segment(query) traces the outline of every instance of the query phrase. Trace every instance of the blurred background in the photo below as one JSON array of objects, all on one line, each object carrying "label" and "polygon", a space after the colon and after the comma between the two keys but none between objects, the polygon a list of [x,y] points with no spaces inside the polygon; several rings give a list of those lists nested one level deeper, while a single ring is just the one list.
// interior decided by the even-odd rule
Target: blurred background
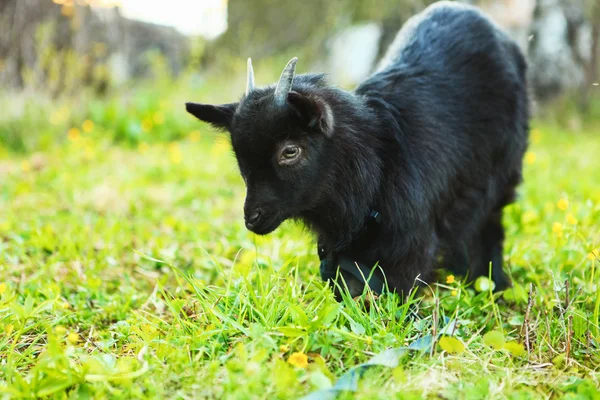
[{"label": "blurred background", "polygon": [[[425,0],[305,0],[301,2],[264,0],[200,0],[192,2],[181,0],[1,0],[0,8],[0,151],[26,152],[46,149],[74,139],[83,133],[100,132],[103,139],[133,145],[158,141],[171,141],[185,137],[201,126],[183,111],[183,102],[188,100],[207,102],[229,101],[238,98],[244,90],[246,57],[253,57],[259,85],[273,83],[290,56],[299,56],[299,72],[319,71],[329,73],[332,82],[349,89],[366,77],[406,20],[433,2]],[[577,132],[600,121],[599,80],[600,3],[596,0],[475,0],[466,2],[479,6],[515,38],[527,54],[530,65],[530,80],[537,118],[559,124],[569,132]]]},{"label": "blurred background", "polygon": [[[440,279],[434,294],[414,308],[421,317],[404,322],[405,314],[388,295],[376,302],[369,297],[343,309],[333,308],[320,279],[316,245],[308,231],[289,220],[267,238],[248,233],[242,216],[245,190],[226,134],[219,134],[184,111],[184,102],[231,102],[242,97],[246,84],[246,59],[252,56],[257,86],[275,83],[288,59],[298,55],[297,73],[326,72],[332,82],[350,90],[369,74],[405,21],[434,1],[417,0],[0,0],[0,396],[19,398],[256,398],[295,398],[313,387],[327,387],[335,375],[381,351],[421,336],[437,325],[429,314],[459,320],[458,337],[470,346],[463,359],[441,353],[428,364],[413,361],[377,378],[371,386],[408,397],[479,398],[489,397],[534,398],[577,391],[578,398],[593,398],[598,380],[600,221],[600,0],[472,0],[518,41],[527,56],[535,112],[518,201],[505,209],[505,265],[515,285],[495,307],[487,292],[479,293],[450,276]],[[527,361],[512,360],[504,351],[485,352],[478,334],[493,328],[534,346]],[[283,360],[298,351],[311,362],[306,370]],[[538,295],[528,302],[529,283],[535,284]]]}]

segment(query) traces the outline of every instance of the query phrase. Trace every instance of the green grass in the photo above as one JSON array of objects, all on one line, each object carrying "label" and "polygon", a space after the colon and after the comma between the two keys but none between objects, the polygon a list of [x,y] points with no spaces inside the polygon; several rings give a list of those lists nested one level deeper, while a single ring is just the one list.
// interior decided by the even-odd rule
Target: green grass
[{"label": "green grass", "polygon": [[[445,332],[461,343],[444,340],[431,351],[413,352],[398,359],[396,368],[373,368],[359,384],[356,394],[343,393],[340,398],[420,399],[551,398],[596,399],[600,397],[600,321],[599,258],[590,254],[600,247],[600,137],[595,133],[573,135],[544,126],[535,131],[518,202],[506,210],[507,241],[504,258],[515,287],[495,301],[489,291],[478,291],[440,273],[440,283],[429,287],[404,306],[393,296],[337,302],[319,279],[317,253],[311,236],[302,228],[287,222],[268,238],[253,236],[243,226],[242,209],[244,189],[226,140],[197,125],[177,107],[160,112],[160,101],[154,101],[147,114],[164,113],[154,128],[179,142],[124,141],[134,146],[115,146],[110,140],[115,130],[105,108],[80,115],[95,121],[95,127],[66,138],[67,125],[61,125],[62,144],[32,155],[5,151],[0,163],[0,395],[9,398],[296,398],[330,386],[345,372],[387,349],[401,347],[441,331],[449,320],[458,324]],[[531,282],[536,286],[528,315],[528,293]],[[502,340],[514,342],[507,351]]]}]

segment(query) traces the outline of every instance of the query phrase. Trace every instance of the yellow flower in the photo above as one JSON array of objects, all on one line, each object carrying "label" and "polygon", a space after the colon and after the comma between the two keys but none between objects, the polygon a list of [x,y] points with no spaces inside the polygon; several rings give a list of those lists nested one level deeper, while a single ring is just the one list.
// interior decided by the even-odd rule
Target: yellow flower
[{"label": "yellow flower", "polygon": [[6,283],[0,283],[0,295],[4,293],[5,292],[7,287]]},{"label": "yellow flower", "polygon": [[156,112],[153,116],[153,120],[154,124],[159,125],[163,124],[165,120],[164,114],[163,113],[159,111],[160,112]]},{"label": "yellow flower", "polygon": [[86,158],[88,160],[93,158],[95,154],[93,149],[90,145],[86,145],[84,148],[84,154]]},{"label": "yellow flower", "polygon": [[150,147],[147,143],[143,142],[138,145],[138,151],[143,154],[147,152]]},{"label": "yellow flower", "polygon": [[75,12],[73,5],[74,4],[66,4],[62,6],[61,10],[61,14],[66,17],[69,18],[73,17]]},{"label": "yellow flower", "polygon": [[58,125],[65,122],[69,116],[70,112],[68,108],[64,106],[57,110],[56,110],[50,114],[49,121],[52,125]]},{"label": "yellow flower", "polygon": [[150,119],[144,119],[141,124],[142,130],[145,130],[143,131],[147,132],[151,131],[154,125],[152,120]]},{"label": "yellow flower", "polygon": [[193,131],[189,133],[188,137],[191,142],[195,142],[194,143],[199,141],[201,137],[201,135],[199,131]]},{"label": "yellow flower", "polygon": [[66,332],[66,328],[62,326],[59,325],[54,328],[55,333],[60,336],[64,335]]},{"label": "yellow flower", "polygon": [[141,331],[146,334],[153,334],[157,332],[157,329],[152,326],[153,325],[147,324],[142,324],[141,327]]},{"label": "yellow flower", "polygon": [[281,345],[279,348],[280,351],[285,353],[289,351],[289,346],[285,345]]},{"label": "yellow flower", "polygon": [[371,336],[367,336],[366,340],[366,344],[369,345],[371,345],[373,342],[373,340]]},{"label": "yellow flower", "polygon": [[68,309],[70,308],[70,304],[68,302],[64,302],[62,305],[63,310],[64,309]]},{"label": "yellow flower", "polygon": [[454,275],[448,275],[446,279],[446,283],[449,284],[451,284],[455,282],[455,278]]},{"label": "yellow flower", "polygon": [[557,222],[556,221],[553,225],[553,232],[556,233],[562,232],[563,228],[561,223]]},{"label": "yellow flower", "polygon": [[174,228],[177,224],[177,219],[171,215],[169,215],[164,219],[163,223],[167,226],[171,228]]},{"label": "yellow flower", "polygon": [[527,211],[523,213],[521,217],[521,223],[525,225],[529,224],[536,221],[537,219],[537,215],[535,212],[531,211]]},{"label": "yellow flower", "polygon": [[563,227],[561,223],[557,222],[555,222],[552,229],[554,233],[555,233],[558,238],[562,237],[563,231]]},{"label": "yellow flower", "polygon": [[72,332],[68,334],[67,339],[70,343],[75,344],[79,341],[79,336],[76,332]]},{"label": "yellow flower", "polygon": [[27,160],[23,160],[21,164],[22,170],[25,172],[29,172],[31,169],[31,163]]},{"label": "yellow flower", "polygon": [[531,139],[532,143],[536,144],[540,142],[541,138],[542,135],[540,130],[538,129],[533,129],[531,132]]},{"label": "yellow flower", "polygon": [[82,125],[82,129],[85,133],[89,133],[93,131],[94,127],[94,122],[90,120],[85,120]]},{"label": "yellow flower", "polygon": [[288,363],[296,367],[302,368],[306,368],[308,365],[308,360],[307,356],[303,353],[299,352],[294,352],[288,359]]},{"label": "yellow flower", "polygon": [[54,112],[50,114],[49,121],[52,125],[56,125],[60,124],[63,120],[62,115],[58,112]]},{"label": "yellow flower", "polygon": [[458,292],[456,290],[452,290],[451,294],[453,295],[451,296],[457,296]]},{"label": "yellow flower", "polygon": [[595,260],[600,259],[600,249],[594,249],[588,254],[587,258],[590,260]]},{"label": "yellow flower", "polygon": [[215,141],[212,150],[213,155],[218,156],[222,155],[228,151],[230,150],[230,145],[227,139],[221,136],[220,136],[215,139]]},{"label": "yellow flower", "polygon": [[67,135],[70,141],[77,141],[80,137],[80,130],[77,128],[72,128],[67,131]]},{"label": "yellow flower", "polygon": [[574,214],[569,213],[566,218],[568,223],[572,225],[576,225],[578,222],[578,220],[572,215]]},{"label": "yellow flower", "polygon": [[535,163],[536,159],[536,155],[534,152],[528,151],[530,152],[526,152],[525,157],[525,162],[529,165],[531,165]]},{"label": "yellow flower", "polygon": [[564,199],[560,199],[557,203],[557,206],[560,210],[565,211],[569,206],[568,200]]},{"label": "yellow flower", "polygon": [[8,324],[5,328],[5,332],[6,336],[10,336],[11,334],[14,330],[14,325],[12,324]]},{"label": "yellow flower", "polygon": [[182,156],[179,145],[177,143],[173,143],[169,145],[169,154],[171,161],[175,164],[180,164],[182,160]]}]

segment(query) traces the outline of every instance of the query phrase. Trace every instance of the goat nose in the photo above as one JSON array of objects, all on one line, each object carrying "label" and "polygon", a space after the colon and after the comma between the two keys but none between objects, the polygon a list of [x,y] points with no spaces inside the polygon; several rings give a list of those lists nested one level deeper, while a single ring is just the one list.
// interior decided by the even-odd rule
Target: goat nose
[{"label": "goat nose", "polygon": [[259,219],[261,215],[261,210],[259,209],[257,209],[249,215],[247,216],[246,221],[248,225],[254,225]]}]

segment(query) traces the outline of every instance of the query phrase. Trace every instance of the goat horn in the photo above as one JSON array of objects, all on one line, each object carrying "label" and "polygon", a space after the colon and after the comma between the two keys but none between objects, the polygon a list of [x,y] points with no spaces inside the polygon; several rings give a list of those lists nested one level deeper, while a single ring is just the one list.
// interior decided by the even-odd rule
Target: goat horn
[{"label": "goat horn", "polygon": [[253,70],[251,58],[248,58],[247,63],[247,78],[246,93],[246,97],[253,89],[254,91],[255,85],[254,72]]},{"label": "goat horn", "polygon": [[296,65],[298,58],[294,57],[288,62],[281,75],[274,93],[275,101],[277,104],[281,105],[285,104],[287,97],[288,92],[291,90],[294,78]]}]

